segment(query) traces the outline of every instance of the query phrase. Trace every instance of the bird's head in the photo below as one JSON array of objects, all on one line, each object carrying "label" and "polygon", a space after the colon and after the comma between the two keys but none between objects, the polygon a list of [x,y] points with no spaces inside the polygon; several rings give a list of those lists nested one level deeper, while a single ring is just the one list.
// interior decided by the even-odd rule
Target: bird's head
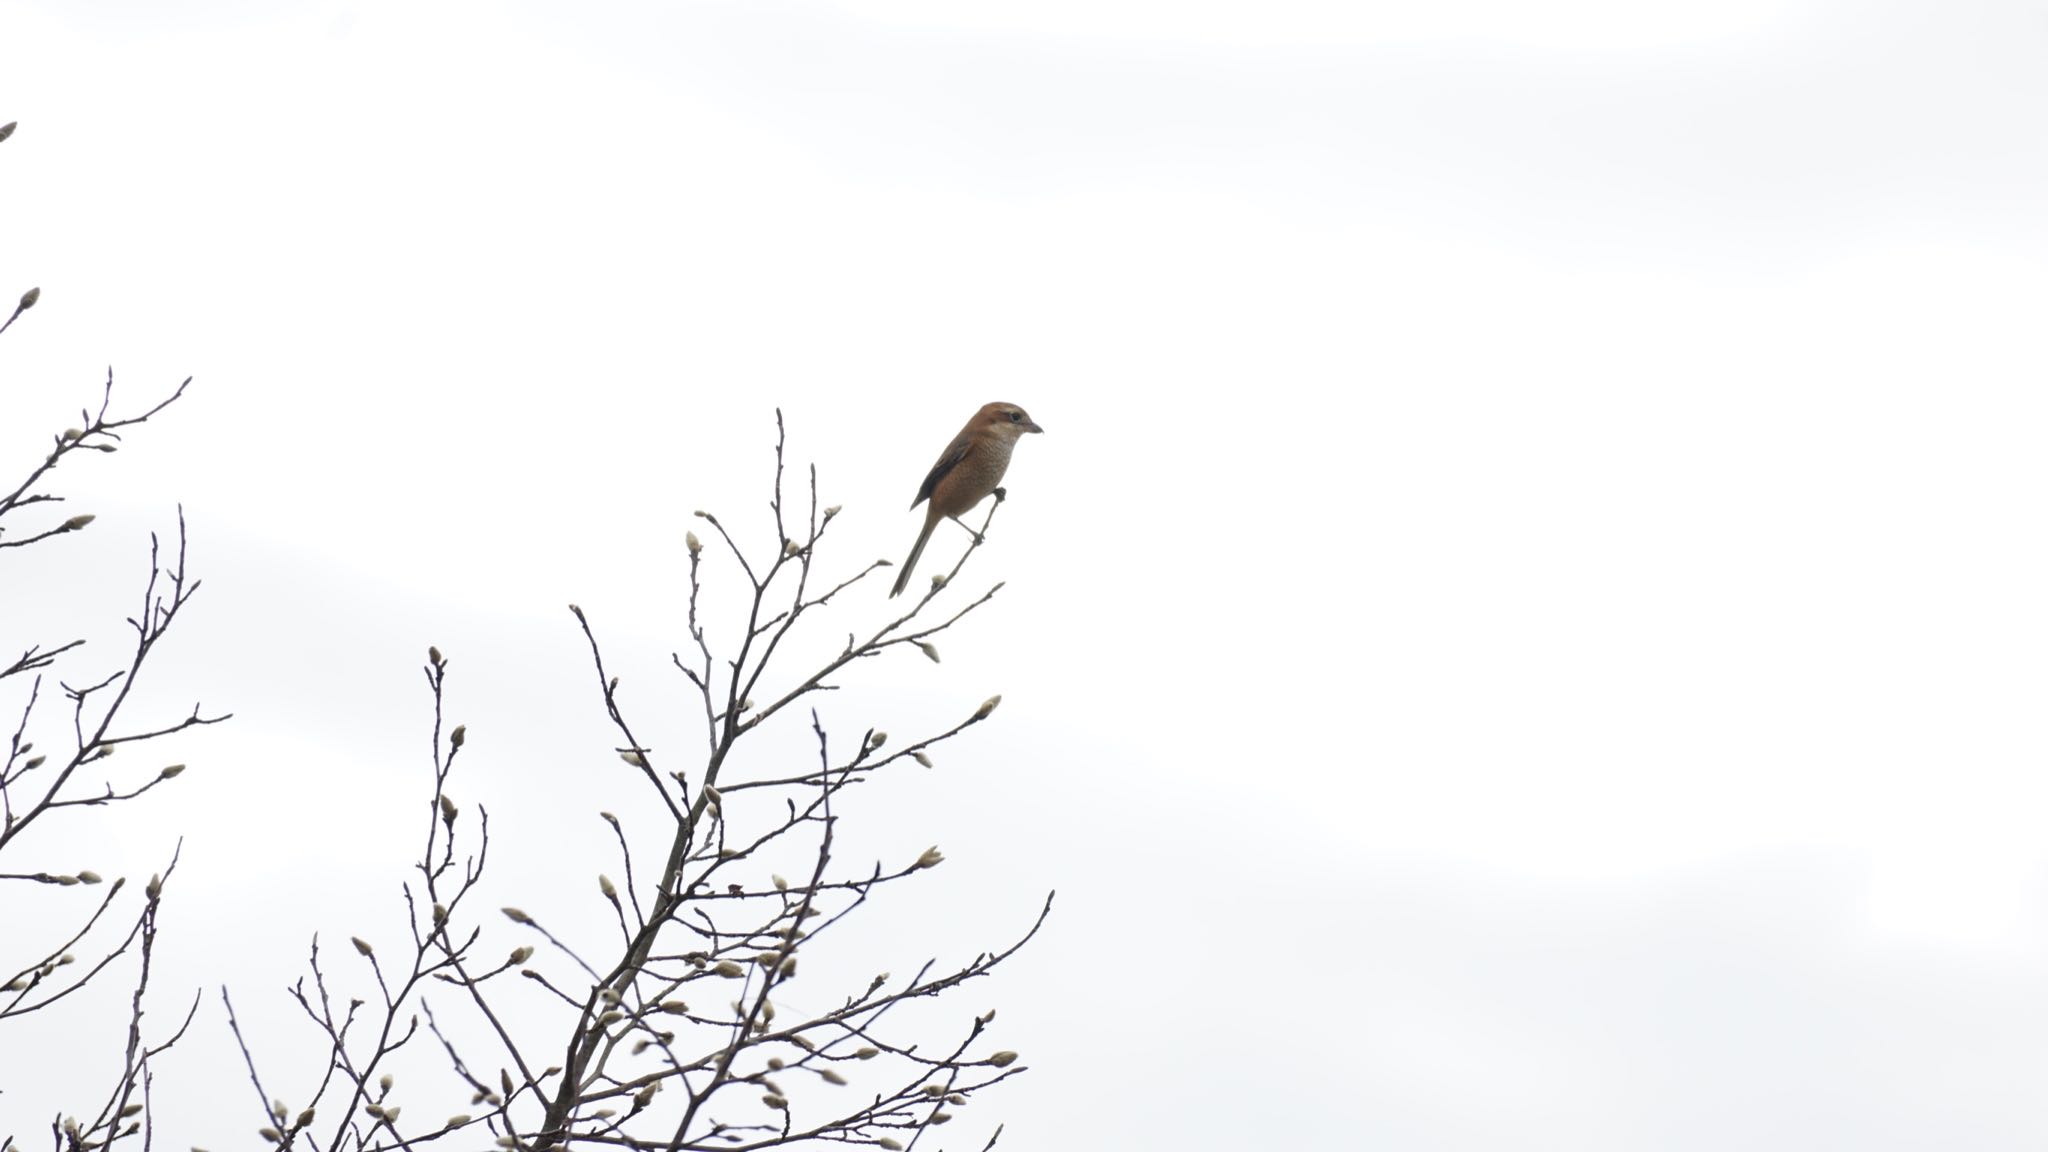
[{"label": "bird's head", "polygon": [[1022,408],[1014,404],[1003,402],[995,402],[986,405],[978,412],[975,423],[979,427],[988,428],[996,434],[1013,441],[1025,433],[1043,433],[1043,428],[1032,420]]}]

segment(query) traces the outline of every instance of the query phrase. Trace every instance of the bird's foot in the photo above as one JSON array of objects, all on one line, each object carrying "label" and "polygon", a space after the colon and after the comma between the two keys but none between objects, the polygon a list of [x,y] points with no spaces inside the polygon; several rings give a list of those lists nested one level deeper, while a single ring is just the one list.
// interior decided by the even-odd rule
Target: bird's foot
[{"label": "bird's foot", "polygon": [[982,533],[978,531],[958,517],[951,517],[952,521],[963,529],[969,532],[972,538],[974,546],[978,547],[985,543],[985,538]]}]

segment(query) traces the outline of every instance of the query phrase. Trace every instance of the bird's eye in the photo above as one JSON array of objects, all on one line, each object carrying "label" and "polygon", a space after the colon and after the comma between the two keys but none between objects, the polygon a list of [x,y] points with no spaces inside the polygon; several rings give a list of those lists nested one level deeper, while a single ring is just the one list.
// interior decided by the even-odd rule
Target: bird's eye
[{"label": "bird's eye", "polygon": [[1021,422],[1025,415],[1019,410],[1012,410],[1007,414],[1012,422]]}]

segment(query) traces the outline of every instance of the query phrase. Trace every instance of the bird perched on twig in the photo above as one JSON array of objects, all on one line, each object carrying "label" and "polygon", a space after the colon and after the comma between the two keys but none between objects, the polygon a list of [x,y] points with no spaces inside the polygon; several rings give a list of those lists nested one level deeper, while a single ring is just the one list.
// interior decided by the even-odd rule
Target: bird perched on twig
[{"label": "bird perched on twig", "polygon": [[999,501],[1006,495],[1000,485],[1017,442],[1023,434],[1043,431],[1020,406],[996,401],[982,407],[951,442],[926,477],[911,506],[930,500],[926,520],[891,592],[892,599],[903,592],[936,525],[943,517],[958,520],[993,492]]}]

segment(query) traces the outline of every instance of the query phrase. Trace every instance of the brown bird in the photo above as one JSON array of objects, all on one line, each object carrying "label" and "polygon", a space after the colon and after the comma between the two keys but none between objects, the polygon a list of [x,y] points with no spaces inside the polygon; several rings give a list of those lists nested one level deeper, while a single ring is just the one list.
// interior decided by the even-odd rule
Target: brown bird
[{"label": "brown bird", "polygon": [[984,405],[950,443],[926,477],[911,506],[930,500],[926,520],[891,592],[892,598],[903,593],[934,528],[943,517],[957,521],[993,492],[1002,499],[1001,483],[1017,441],[1024,434],[1044,431],[1017,405],[998,402]]}]

